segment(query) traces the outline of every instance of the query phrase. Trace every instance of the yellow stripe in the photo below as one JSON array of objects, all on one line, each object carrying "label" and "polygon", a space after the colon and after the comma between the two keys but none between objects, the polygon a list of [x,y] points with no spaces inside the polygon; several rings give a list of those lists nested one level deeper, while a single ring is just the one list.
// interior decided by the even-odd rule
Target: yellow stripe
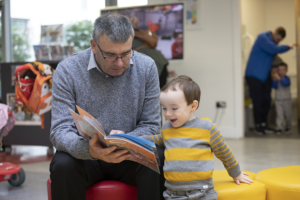
[{"label": "yellow stripe", "polygon": [[207,120],[211,122],[213,121],[208,118],[202,118],[199,120]]},{"label": "yellow stripe", "polygon": [[219,147],[212,151],[214,151],[215,152],[219,149],[224,147],[226,144],[226,143],[225,141],[223,145]]},{"label": "yellow stripe", "polygon": [[169,149],[165,150],[165,161],[182,160],[213,160],[213,155],[211,151],[211,149],[203,149],[185,148],[172,148],[174,149]]},{"label": "yellow stripe", "polygon": [[214,132],[210,137],[212,138],[219,130],[218,128],[217,131]]},{"label": "yellow stripe", "polygon": [[222,159],[218,158],[222,161],[226,161],[229,160],[233,157],[233,153],[232,156],[228,157],[230,158],[224,159]]},{"label": "yellow stripe", "polygon": [[211,129],[212,130],[216,127],[216,123]]},{"label": "yellow stripe", "polygon": [[157,135],[154,136],[156,136],[158,145],[161,146],[160,143],[160,142]]},{"label": "yellow stripe", "polygon": [[224,155],[218,155],[218,157],[224,157],[231,153],[231,148],[230,151]]},{"label": "yellow stripe", "polygon": [[169,181],[177,182],[188,181],[203,180],[207,179],[212,178],[212,175],[213,171],[205,171],[203,172],[164,172],[165,179]]},{"label": "yellow stripe", "polygon": [[225,150],[218,152],[215,153],[216,156],[220,154],[221,153],[225,152],[229,147],[227,145],[227,148]]},{"label": "yellow stripe", "polygon": [[154,139],[152,135],[151,136],[151,137],[154,143],[157,144]]},{"label": "yellow stripe", "polygon": [[225,169],[229,169],[237,165],[238,164],[238,160],[235,164],[235,165],[228,167]]},{"label": "yellow stripe", "polygon": [[211,147],[212,148],[213,148],[224,140],[224,138],[221,139],[221,140]]},{"label": "yellow stripe", "polygon": [[165,141],[172,138],[189,138],[193,139],[207,141],[209,144],[210,140],[210,131],[205,129],[193,128],[180,128],[178,129],[172,128],[168,129],[163,129],[162,131],[163,141]]},{"label": "yellow stripe", "polygon": [[235,157],[232,161],[228,162],[229,163],[224,162],[224,166],[225,164],[226,166],[234,162],[235,161],[236,161]]},{"label": "yellow stripe", "polygon": [[218,139],[221,135],[220,133],[219,136],[218,136],[214,139],[211,141],[211,144]]}]

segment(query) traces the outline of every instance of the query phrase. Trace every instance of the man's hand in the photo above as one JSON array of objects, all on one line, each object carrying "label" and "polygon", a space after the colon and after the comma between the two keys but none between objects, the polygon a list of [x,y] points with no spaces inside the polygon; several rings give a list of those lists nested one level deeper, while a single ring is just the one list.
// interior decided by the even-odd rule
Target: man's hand
[{"label": "man's hand", "polygon": [[108,163],[119,163],[127,159],[130,155],[127,150],[121,150],[114,152],[113,151],[117,148],[116,146],[112,146],[107,148],[102,148],[98,142],[97,139],[98,139],[96,134],[94,134],[94,136],[90,139],[89,144],[89,153],[92,158],[99,159],[104,161]]},{"label": "man's hand", "polygon": [[241,184],[239,183],[245,183],[249,184],[253,183],[252,179],[249,179],[251,178],[245,176],[245,175],[249,176],[250,175],[244,172],[241,173],[241,174],[236,177],[233,178],[235,182],[239,185]]},{"label": "man's hand", "polygon": [[274,73],[273,75],[273,79],[276,81],[279,81],[280,79],[280,77],[278,73]]},{"label": "man's hand", "polygon": [[296,46],[298,46],[298,44],[297,43],[293,43],[289,45],[291,49]]},{"label": "man's hand", "polygon": [[111,130],[110,134],[108,135],[117,134],[126,134],[122,131],[118,130]]}]

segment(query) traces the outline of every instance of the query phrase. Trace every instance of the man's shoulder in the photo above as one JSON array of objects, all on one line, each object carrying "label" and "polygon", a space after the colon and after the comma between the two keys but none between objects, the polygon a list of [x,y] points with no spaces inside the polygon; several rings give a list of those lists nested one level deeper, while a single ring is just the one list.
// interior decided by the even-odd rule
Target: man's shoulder
[{"label": "man's shoulder", "polygon": [[134,50],[133,63],[134,61],[134,66],[136,66],[138,68],[146,69],[150,69],[155,64],[154,60],[150,57],[142,53],[135,51]]},{"label": "man's shoulder", "polygon": [[271,39],[271,31],[267,31],[260,33],[257,38],[258,39]]},{"label": "man's shoulder", "polygon": [[86,68],[89,61],[91,52],[91,48],[89,48],[87,49],[74,54],[63,60],[59,62],[57,69],[58,70],[61,68],[63,68],[68,71],[73,70],[78,70],[78,67],[81,67],[86,65]]}]

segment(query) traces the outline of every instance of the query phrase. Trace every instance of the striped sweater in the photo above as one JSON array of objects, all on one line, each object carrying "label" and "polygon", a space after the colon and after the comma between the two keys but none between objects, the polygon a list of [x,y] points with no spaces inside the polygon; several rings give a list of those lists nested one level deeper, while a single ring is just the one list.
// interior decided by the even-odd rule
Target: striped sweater
[{"label": "striped sweater", "polygon": [[208,118],[196,118],[187,122],[181,128],[173,128],[170,122],[167,121],[163,126],[161,134],[152,136],[144,136],[143,138],[153,141],[160,146],[165,147],[164,175],[166,180],[165,187],[174,191],[185,191],[197,189],[213,189],[214,187],[212,179],[212,175],[214,168],[213,159],[214,161],[213,152],[216,157],[222,161],[230,176],[234,177],[238,176],[241,172],[238,162],[233,155],[233,154],[221,135],[215,124]]}]

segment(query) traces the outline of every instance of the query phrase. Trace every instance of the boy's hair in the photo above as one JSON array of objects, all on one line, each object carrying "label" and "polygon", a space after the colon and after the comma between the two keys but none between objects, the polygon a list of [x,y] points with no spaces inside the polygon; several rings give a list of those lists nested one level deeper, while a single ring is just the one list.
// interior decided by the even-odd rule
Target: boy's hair
[{"label": "boy's hair", "polygon": [[187,104],[188,105],[192,104],[194,100],[197,100],[198,102],[198,109],[200,102],[201,91],[199,85],[196,83],[189,77],[185,75],[182,75],[172,80],[165,85],[161,90],[161,92],[164,92],[168,90],[177,91],[176,88],[177,87],[178,87],[183,91]]},{"label": "boy's hair", "polygon": [[283,38],[281,39],[285,38],[286,34],[286,30],[282,27],[277,27],[279,28],[276,28],[275,32]]},{"label": "boy's hair", "polygon": [[286,63],[282,62],[279,64],[278,63],[278,67],[281,66],[285,66],[287,70],[288,66]]},{"label": "boy's hair", "polygon": [[183,34],[183,31],[180,29],[176,29],[173,33],[173,37],[176,38],[178,38],[176,37],[180,34]]}]

